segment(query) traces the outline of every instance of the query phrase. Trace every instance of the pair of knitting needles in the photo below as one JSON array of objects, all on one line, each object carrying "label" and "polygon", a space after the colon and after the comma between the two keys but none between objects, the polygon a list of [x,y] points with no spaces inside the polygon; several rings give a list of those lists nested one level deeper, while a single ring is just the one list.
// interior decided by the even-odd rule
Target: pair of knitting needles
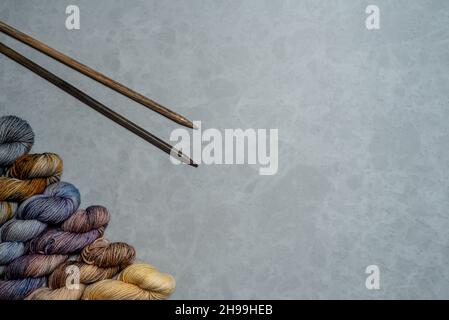
[{"label": "pair of knitting needles", "polygon": [[[193,160],[172,146],[124,117],[57,76],[0,42],[0,52],[48,81],[110,119],[147,141],[163,151],[181,161],[194,167],[198,166]],[[33,48],[77,71],[124,95],[150,109],[168,118],[177,123],[190,128],[195,128],[194,124],[188,119],[133,90],[96,71],[89,67],[52,48],[12,27],[1,21],[0,22],[0,31]]]}]

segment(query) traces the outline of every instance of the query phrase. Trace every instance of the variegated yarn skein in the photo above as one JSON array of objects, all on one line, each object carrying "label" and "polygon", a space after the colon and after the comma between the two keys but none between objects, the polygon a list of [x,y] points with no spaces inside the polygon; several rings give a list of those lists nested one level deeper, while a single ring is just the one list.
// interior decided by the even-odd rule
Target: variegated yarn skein
[{"label": "variegated yarn skein", "polygon": [[40,235],[50,226],[57,226],[71,216],[78,209],[80,202],[80,194],[77,188],[71,184],[64,182],[58,182],[48,186],[43,194],[33,196],[22,203],[19,207],[15,218],[4,224],[0,229],[1,242],[0,245],[0,265],[6,265],[24,254],[26,250],[25,243]]},{"label": "variegated yarn skein", "polygon": [[6,171],[15,161],[19,157],[28,153],[31,149],[34,143],[34,133],[30,125],[25,121],[15,116],[4,116],[0,118],[0,175],[3,175]]},{"label": "variegated yarn skein", "polygon": [[[79,210],[68,218],[59,228],[51,228],[41,234],[28,242],[27,249],[28,254],[22,256],[16,259],[6,266],[4,274],[7,280],[15,280],[31,278],[39,278],[47,276],[68,259],[70,255],[80,252],[83,248],[102,236],[110,218],[108,211],[103,206],[93,206],[83,210]],[[31,291],[29,292],[21,292],[20,299],[25,298]],[[0,282],[0,295],[2,294]]]},{"label": "variegated yarn skein", "polygon": [[108,211],[104,206],[90,206],[85,210],[79,210],[62,224],[60,228],[49,229],[29,242],[28,251],[33,254],[43,254],[47,255],[58,254],[62,254],[66,255],[80,252],[83,248],[102,236],[110,220],[110,215]]},{"label": "variegated yarn skein", "polygon": [[4,265],[3,270],[4,280],[0,280],[0,299],[23,299],[31,292],[45,284],[45,277],[69,257],[64,255],[54,255],[50,256],[40,255],[25,255],[28,251],[28,242],[42,233],[50,226],[56,227],[76,212],[80,202],[80,194],[76,187],[66,182],[58,182],[48,186],[43,194],[33,196],[22,203],[17,210],[15,218],[9,221],[0,228],[0,232],[2,243],[0,243],[0,264]]},{"label": "variegated yarn skein", "polygon": [[0,201],[6,201],[21,202],[34,195],[42,193],[48,185],[59,181],[63,170],[63,164],[62,160],[58,155],[51,153],[45,153],[41,154],[29,154],[19,157],[7,171],[6,176],[0,178]]},{"label": "variegated yarn skein", "polygon": [[133,247],[125,243],[110,243],[102,237],[84,248],[78,260],[64,263],[57,268],[48,278],[48,288],[42,288],[35,291],[25,299],[30,300],[80,300],[87,285],[106,279],[110,279],[126,267],[131,264],[135,257],[135,251]]},{"label": "variegated yarn skein", "polygon": [[[15,116],[5,116],[0,118],[0,176],[4,175],[9,167],[16,161],[16,159],[28,153],[31,149],[34,143],[34,132],[27,122]],[[14,216],[15,211],[17,208],[17,203],[6,201],[0,201],[0,226]]]},{"label": "variegated yarn skein", "polygon": [[171,275],[160,272],[153,266],[146,264],[133,264],[126,268],[118,275],[117,280],[103,280],[89,286],[85,289],[82,298],[84,300],[159,300],[166,299],[174,292],[176,285],[175,279]]},{"label": "variegated yarn skein", "polygon": [[[62,172],[62,160],[54,154],[27,155],[34,140],[34,135],[26,122],[16,117],[0,117],[0,176],[0,200],[0,285],[0,299],[16,300],[26,298],[32,300],[52,299],[56,300],[69,299],[97,300],[138,299],[148,300],[168,298],[175,288],[175,281],[172,276],[159,271],[151,265],[143,264],[132,264],[135,257],[135,249],[123,242],[110,243],[102,237],[111,217],[105,207],[95,206],[74,212],[80,203],[79,192],[71,184],[59,182]],[[67,275],[69,269],[79,276],[78,282]],[[14,215],[15,208],[17,208],[16,217],[8,222]],[[21,203],[18,208],[13,203]],[[1,271],[4,266],[3,277]],[[71,285],[75,285],[75,291]]]}]

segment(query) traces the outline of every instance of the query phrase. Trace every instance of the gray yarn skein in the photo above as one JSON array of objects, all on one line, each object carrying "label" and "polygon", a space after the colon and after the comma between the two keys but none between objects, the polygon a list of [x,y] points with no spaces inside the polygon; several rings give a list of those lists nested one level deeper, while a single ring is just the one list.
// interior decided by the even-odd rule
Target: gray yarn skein
[{"label": "gray yarn skein", "polygon": [[[25,121],[15,116],[4,116],[0,118],[0,176],[4,175],[9,167],[14,163],[16,159],[28,153],[31,149],[34,143],[34,133],[30,125]],[[25,247],[23,243],[17,242],[11,242],[9,243],[0,245],[0,261],[9,261],[15,258],[14,255],[19,256],[25,253]],[[18,203],[0,201],[0,225],[8,218],[9,214],[14,213],[18,207]],[[4,267],[0,265],[0,277],[4,271]],[[20,228],[16,228],[16,232]],[[39,226],[34,227],[39,229]]]},{"label": "gray yarn skein", "polygon": [[27,242],[38,236],[49,227],[59,226],[64,221],[76,212],[81,202],[79,190],[72,184],[65,182],[58,182],[47,186],[43,194],[35,195],[21,203],[17,210],[15,218],[10,220],[0,227],[0,266],[7,265],[27,252]]},{"label": "gray yarn skein", "polygon": [[12,165],[17,158],[29,152],[34,143],[34,133],[30,125],[25,121],[15,116],[4,116],[0,118],[0,175],[3,175],[8,167]]},{"label": "gray yarn skein", "polygon": [[[30,150],[34,142],[34,134],[29,124],[25,121],[15,116],[4,116],[0,118],[0,176],[5,175],[9,167],[21,156],[27,154]],[[12,202],[0,201],[0,226],[13,217],[18,205],[17,203]]]},{"label": "gray yarn skein", "polygon": [[[37,220],[23,220],[11,219],[0,228],[0,266],[6,265],[26,253],[26,247],[25,242],[32,239],[35,236],[40,234],[47,228],[47,224],[41,222]],[[0,275],[2,274],[0,269]]]}]

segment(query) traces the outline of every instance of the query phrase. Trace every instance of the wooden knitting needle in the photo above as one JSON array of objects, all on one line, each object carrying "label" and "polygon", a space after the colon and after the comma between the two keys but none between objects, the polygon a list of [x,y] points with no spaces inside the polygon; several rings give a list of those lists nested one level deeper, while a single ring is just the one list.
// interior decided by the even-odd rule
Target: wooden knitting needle
[{"label": "wooden knitting needle", "polygon": [[52,58],[81,73],[126,96],[131,99],[180,124],[190,128],[195,128],[194,124],[189,120],[175,112],[150,99],[104,75],[58,51],[31,37],[12,27],[1,21],[0,22],[0,31],[43,53]]},{"label": "wooden knitting needle", "polygon": [[0,52],[18,63],[22,65],[53,84],[71,95],[100,113],[157,147],[163,151],[183,162],[194,167],[198,166],[195,162],[181,152],[162,140],[127,119],[104,105],[72,85],[58,77],[49,71],[38,65],[7,46],[0,42]]}]

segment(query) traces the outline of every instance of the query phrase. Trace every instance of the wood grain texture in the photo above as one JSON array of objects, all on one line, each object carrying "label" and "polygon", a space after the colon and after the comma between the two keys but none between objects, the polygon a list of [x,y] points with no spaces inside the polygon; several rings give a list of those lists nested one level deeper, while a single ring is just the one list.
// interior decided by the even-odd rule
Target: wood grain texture
[{"label": "wood grain texture", "polygon": [[91,78],[139,103],[160,114],[176,122],[177,123],[190,128],[194,128],[193,123],[188,119],[131,89],[116,81],[93,69],[48,46],[45,44],[1,21],[0,22],[0,31],[33,48],[60,62],[69,67]]},{"label": "wood grain texture", "polygon": [[17,52],[0,42],[0,52],[53,84],[71,95],[103,115],[127,129],[143,139],[149,142],[161,150],[183,162],[192,166],[197,167],[196,163],[180,151],[175,149],[169,144],[155,136],[106,106],[57,76],[23,56]]}]

